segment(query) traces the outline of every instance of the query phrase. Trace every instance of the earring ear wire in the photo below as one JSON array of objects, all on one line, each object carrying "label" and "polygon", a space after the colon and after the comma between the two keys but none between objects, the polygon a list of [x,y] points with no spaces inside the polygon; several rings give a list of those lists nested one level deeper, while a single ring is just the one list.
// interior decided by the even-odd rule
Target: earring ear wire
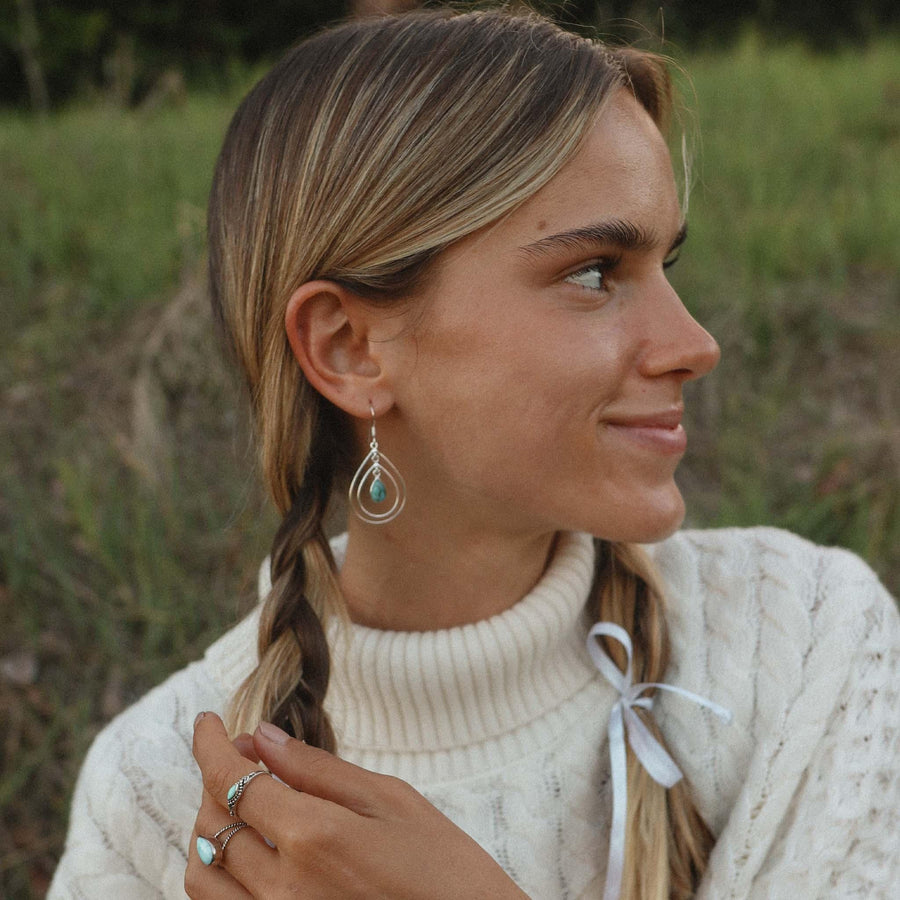
[{"label": "earring ear wire", "polygon": [[376,431],[376,419],[374,409],[370,402],[371,419],[369,451],[354,474],[348,493],[349,504],[355,515],[363,521],[370,524],[385,524],[396,518],[405,506],[406,498],[406,488],[405,483],[398,469],[379,449]]}]

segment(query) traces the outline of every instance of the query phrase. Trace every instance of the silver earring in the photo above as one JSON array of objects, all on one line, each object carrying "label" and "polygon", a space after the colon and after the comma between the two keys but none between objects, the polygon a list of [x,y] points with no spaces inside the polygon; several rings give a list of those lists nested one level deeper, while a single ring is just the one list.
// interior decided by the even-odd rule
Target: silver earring
[{"label": "silver earring", "polygon": [[371,423],[370,449],[353,476],[349,490],[349,504],[354,513],[363,521],[372,524],[384,524],[396,518],[402,510],[406,501],[406,489],[404,481],[398,470],[385,455],[380,453],[377,440],[374,408],[370,403]]}]

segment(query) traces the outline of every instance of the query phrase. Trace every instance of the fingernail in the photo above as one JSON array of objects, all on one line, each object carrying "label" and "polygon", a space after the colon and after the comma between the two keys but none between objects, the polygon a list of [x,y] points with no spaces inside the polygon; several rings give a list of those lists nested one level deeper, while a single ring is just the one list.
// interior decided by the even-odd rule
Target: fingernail
[{"label": "fingernail", "polygon": [[280,745],[284,744],[290,739],[288,734],[278,727],[273,724],[266,722],[261,722],[258,726],[258,730],[261,735],[268,740]]},{"label": "fingernail", "polygon": [[199,712],[194,721],[194,727],[196,727],[199,722],[208,714],[204,711]]}]

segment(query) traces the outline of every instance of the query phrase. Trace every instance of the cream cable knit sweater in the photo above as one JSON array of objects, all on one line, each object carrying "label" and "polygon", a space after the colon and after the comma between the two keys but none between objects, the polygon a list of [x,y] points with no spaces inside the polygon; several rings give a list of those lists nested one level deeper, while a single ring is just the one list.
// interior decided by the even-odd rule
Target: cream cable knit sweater
[{"label": "cream cable knit sweater", "polygon": [[[845,551],[821,549],[780,530],[682,532],[652,550],[669,589],[673,661],[665,680],[730,707],[735,721],[727,726],[705,709],[666,691],[657,696],[655,714],[717,840],[698,899],[805,900],[809,898],[900,898],[900,698],[900,621],[894,603],[862,561]],[[592,666],[584,646],[588,622],[582,612],[592,573],[593,544],[586,535],[568,535],[539,585],[512,610],[477,624],[434,633],[394,633],[332,625],[334,672],[328,702],[344,758],[408,780],[485,847],[534,900],[601,897],[611,808],[606,727],[615,692]],[[254,663],[255,613],[214,644],[203,659],[173,676],[106,727],[89,753],[76,789],[68,841],[49,898],[181,898],[188,840],[199,799],[200,780],[190,752],[192,722],[199,709],[220,710]]]}]

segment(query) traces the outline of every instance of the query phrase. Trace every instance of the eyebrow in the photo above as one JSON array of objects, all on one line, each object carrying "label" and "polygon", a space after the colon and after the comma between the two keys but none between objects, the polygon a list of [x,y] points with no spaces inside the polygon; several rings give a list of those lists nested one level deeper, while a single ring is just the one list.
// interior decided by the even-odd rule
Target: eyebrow
[{"label": "eyebrow", "polygon": [[[585,250],[594,248],[598,245],[613,246],[621,250],[638,251],[652,249],[658,245],[659,239],[654,231],[645,229],[635,223],[619,219],[611,219],[545,237],[533,243],[521,247],[520,251],[529,256],[540,256],[563,250]],[[668,250],[670,254],[685,242],[687,235],[687,222],[684,221]]]}]

